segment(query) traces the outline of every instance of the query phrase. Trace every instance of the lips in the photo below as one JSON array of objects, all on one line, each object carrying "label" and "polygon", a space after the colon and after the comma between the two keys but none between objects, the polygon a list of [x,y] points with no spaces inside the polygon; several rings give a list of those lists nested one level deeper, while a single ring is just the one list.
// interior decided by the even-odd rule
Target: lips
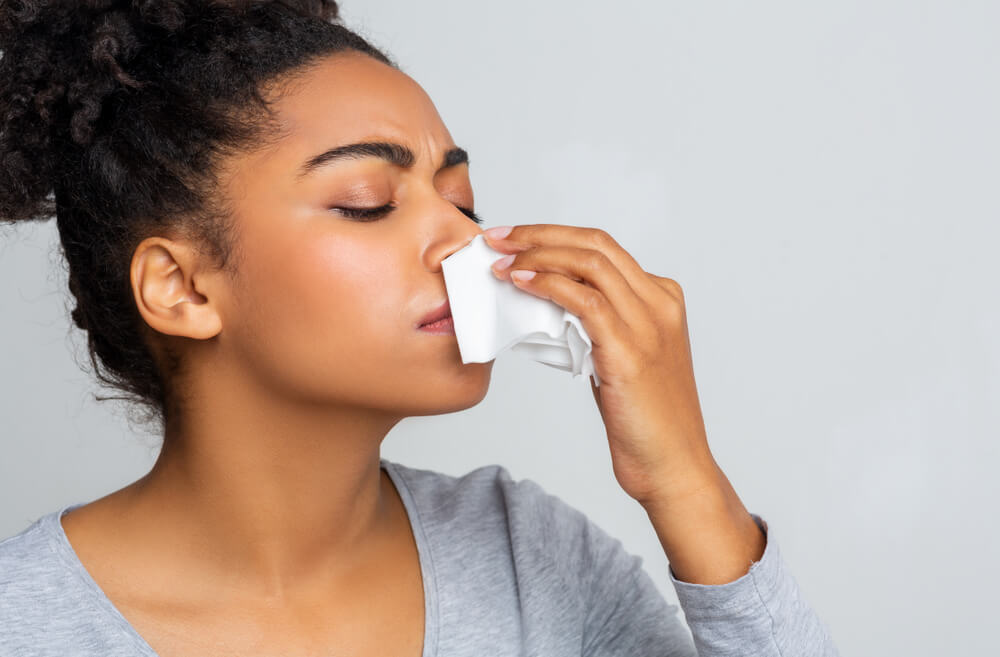
[{"label": "lips", "polygon": [[417,328],[451,316],[451,311],[449,302],[447,299],[439,306],[422,318],[418,324]]}]

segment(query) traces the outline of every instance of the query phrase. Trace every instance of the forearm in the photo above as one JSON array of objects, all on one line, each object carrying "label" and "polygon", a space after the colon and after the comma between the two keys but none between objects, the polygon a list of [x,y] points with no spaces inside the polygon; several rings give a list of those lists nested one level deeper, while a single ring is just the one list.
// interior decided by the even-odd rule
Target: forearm
[{"label": "forearm", "polygon": [[711,459],[711,465],[695,477],[699,484],[685,484],[685,493],[667,493],[656,499],[646,501],[643,505],[661,543],[676,578],[687,583],[714,585],[731,582],[745,575],[753,563],[761,559],[766,545],[766,536],[744,506],[723,471]]}]

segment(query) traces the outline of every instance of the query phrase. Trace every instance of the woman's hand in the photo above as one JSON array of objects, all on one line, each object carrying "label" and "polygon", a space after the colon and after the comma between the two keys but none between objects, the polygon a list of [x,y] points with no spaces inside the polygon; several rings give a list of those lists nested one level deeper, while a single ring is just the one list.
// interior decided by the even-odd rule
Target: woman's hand
[{"label": "woman's hand", "polygon": [[[490,232],[501,233],[505,226],[485,231],[484,237],[493,249],[510,255],[506,269],[493,266],[494,274],[533,294],[549,299],[579,317],[592,341],[592,358],[601,386],[590,385],[607,431],[615,477],[626,493],[643,505],[662,505],[720,485],[719,471],[709,449],[693,372],[683,292],[677,281],[646,272],[608,233],[600,229],[551,224],[515,225],[506,237],[495,240]],[[536,275],[522,282],[509,275],[519,269]]]}]

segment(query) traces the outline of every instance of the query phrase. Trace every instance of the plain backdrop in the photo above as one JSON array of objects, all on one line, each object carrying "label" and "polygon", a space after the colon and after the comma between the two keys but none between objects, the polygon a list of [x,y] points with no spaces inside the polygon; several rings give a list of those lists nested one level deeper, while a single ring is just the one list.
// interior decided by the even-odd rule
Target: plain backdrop
[{"label": "plain backdrop", "polygon": [[[1000,410],[1000,272],[995,253],[1000,245],[1000,4],[985,1],[693,2],[587,1],[343,0],[344,21],[386,50],[429,92],[457,143],[469,150],[477,207],[487,224],[560,223],[604,228],[650,272],[676,279],[685,289],[696,378],[712,451],[749,510],[763,515],[804,595],[826,623],[844,655],[986,655],[1000,581],[997,468]],[[53,221],[7,232],[0,243],[0,536],[11,535],[61,505],[100,497],[142,476],[156,457],[153,438],[136,433],[119,408],[95,402],[81,331],[71,328],[64,272]],[[530,478],[584,512],[638,554],[666,597],[676,603],[666,559],[644,512],[614,481],[606,436],[587,381],[511,353],[496,360],[490,393],[479,405],[455,414],[404,419],[384,440],[383,457],[457,476],[484,464],[503,463],[516,478]]]}]

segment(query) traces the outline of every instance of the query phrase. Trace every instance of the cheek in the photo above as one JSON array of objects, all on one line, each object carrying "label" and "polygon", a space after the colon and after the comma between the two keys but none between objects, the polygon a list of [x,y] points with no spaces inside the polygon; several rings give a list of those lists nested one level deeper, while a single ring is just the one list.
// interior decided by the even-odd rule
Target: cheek
[{"label": "cheek", "polygon": [[389,245],[371,240],[350,239],[342,236],[312,240],[295,263],[290,272],[296,286],[314,310],[302,309],[309,314],[324,314],[336,323],[345,336],[377,335],[398,330],[407,293],[405,265],[400,254]]},{"label": "cheek", "polygon": [[394,251],[376,240],[353,238],[342,235],[325,235],[310,239],[297,248],[294,257],[289,257],[284,265],[279,265],[280,277],[288,293],[276,295],[276,302],[288,306],[288,317],[283,323],[290,329],[306,324],[296,329],[318,337],[324,336],[341,344],[346,343],[361,346],[390,332],[396,324],[392,312],[398,316],[403,295],[402,265]]},{"label": "cheek", "polygon": [[355,388],[364,388],[368,376],[374,384],[391,370],[393,357],[388,345],[398,344],[408,329],[406,310],[406,271],[398,251],[388,247],[384,242],[343,235],[314,235],[291,242],[277,239],[253,261],[241,315],[246,322],[242,348],[264,377],[296,388],[330,392],[330,385],[340,381],[350,382]]}]

